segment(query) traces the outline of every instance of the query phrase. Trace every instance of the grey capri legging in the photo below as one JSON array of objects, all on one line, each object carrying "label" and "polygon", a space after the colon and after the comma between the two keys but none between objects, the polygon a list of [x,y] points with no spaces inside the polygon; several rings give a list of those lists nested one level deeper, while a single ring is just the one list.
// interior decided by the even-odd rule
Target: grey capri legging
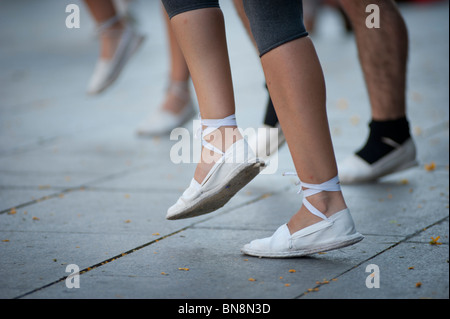
[{"label": "grey capri legging", "polygon": [[[308,35],[303,22],[303,9],[301,0],[243,0],[245,11],[250,23],[251,30],[261,56],[273,49],[283,44],[298,38],[304,37]],[[207,8],[219,8],[219,0],[162,0],[162,1],[170,19],[178,14],[193,10]]]}]

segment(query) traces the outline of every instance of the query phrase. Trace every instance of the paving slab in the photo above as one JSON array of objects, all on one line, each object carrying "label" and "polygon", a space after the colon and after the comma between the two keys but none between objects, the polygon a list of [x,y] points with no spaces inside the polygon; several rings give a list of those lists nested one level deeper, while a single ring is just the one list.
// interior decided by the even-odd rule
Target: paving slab
[{"label": "paving slab", "polygon": [[[106,295],[102,291],[108,290],[106,298],[132,298],[229,299],[274,299],[295,298],[316,286],[316,281],[321,281],[325,277],[331,278],[352,268],[354,263],[366,259],[369,250],[382,250],[387,245],[372,241],[362,246],[351,247],[342,252],[337,259],[323,255],[298,259],[266,259],[254,258],[242,255],[239,250],[244,241],[253,238],[257,233],[250,230],[230,231],[226,229],[188,229],[124,257],[118,262],[112,262],[88,272],[82,276],[80,286],[85,285],[83,289],[68,293],[64,282],[37,292],[29,297],[46,298],[57,295],[75,298],[96,298]],[[115,283],[111,288],[111,282]]]}]

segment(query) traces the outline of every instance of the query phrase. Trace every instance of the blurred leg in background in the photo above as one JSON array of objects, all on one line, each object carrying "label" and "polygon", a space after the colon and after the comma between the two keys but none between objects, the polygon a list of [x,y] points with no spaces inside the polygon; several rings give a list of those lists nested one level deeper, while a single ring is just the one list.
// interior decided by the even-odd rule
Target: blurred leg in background
[{"label": "blurred leg in background", "polygon": [[190,91],[190,75],[188,67],[183,54],[178,44],[172,29],[167,13],[163,10],[162,12],[165,20],[167,38],[170,56],[170,62],[169,81],[164,102],[160,107],[153,111],[138,125],[137,134],[141,136],[153,136],[169,134],[174,128],[178,127],[194,116],[195,110]]},{"label": "blurred leg in background", "polygon": [[126,13],[123,12],[126,8],[127,3],[123,3],[119,10],[116,7],[115,1],[109,0],[84,0],[85,3],[97,25],[97,31],[99,36],[100,48],[99,56],[92,75],[88,85],[87,94],[99,94],[112,85],[119,75],[128,61],[139,47],[144,39],[144,36],[139,34],[134,28]]},{"label": "blurred leg in background", "polygon": [[[367,87],[371,108],[372,120],[369,125],[370,131],[366,144],[352,156],[344,160],[339,166],[341,183],[366,182],[373,181],[388,174],[408,168],[416,165],[416,147],[410,135],[409,122],[407,118],[406,95],[406,84],[408,49],[408,32],[402,16],[393,0],[363,0],[359,1],[345,0],[340,0],[342,8],[350,20],[353,27],[361,65]],[[379,8],[380,28],[367,28],[366,23],[366,7],[370,4],[376,4]]]}]

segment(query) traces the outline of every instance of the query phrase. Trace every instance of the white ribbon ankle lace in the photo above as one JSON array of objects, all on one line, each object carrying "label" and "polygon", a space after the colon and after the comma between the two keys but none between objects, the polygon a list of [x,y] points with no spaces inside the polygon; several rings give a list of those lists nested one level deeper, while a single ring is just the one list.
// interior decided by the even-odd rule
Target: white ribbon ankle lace
[{"label": "white ribbon ankle lace", "polygon": [[166,90],[167,94],[169,94],[170,93],[174,95],[179,99],[187,102],[190,98],[189,85],[188,81],[180,81],[170,80]]},{"label": "white ribbon ankle lace", "polygon": [[[237,126],[236,118],[235,113],[225,118],[221,119],[202,119],[199,113],[199,117],[201,121],[201,126],[198,130],[201,131],[201,135],[202,145],[207,148],[219,154],[224,155],[225,153],[211,144],[207,142],[203,137],[207,135],[218,129],[223,126]],[[204,130],[201,127],[206,126]],[[196,136],[198,136],[198,132],[197,132]]]},{"label": "white ribbon ankle lace", "polygon": [[103,32],[110,32],[113,30],[106,30],[111,27],[118,22],[124,19],[125,17],[121,15],[116,15],[102,22],[97,25],[97,31],[99,34]]},{"label": "white ribbon ankle lace", "polygon": [[[300,180],[295,184],[300,186],[300,190],[299,188],[298,194],[303,193],[303,205],[313,214],[327,221],[328,217],[321,212],[312,205],[307,199],[307,197],[317,194],[323,191],[340,191],[341,189],[338,176],[337,176],[321,184],[313,184],[305,183]],[[284,176],[297,176],[297,173],[287,172],[282,174]]]}]

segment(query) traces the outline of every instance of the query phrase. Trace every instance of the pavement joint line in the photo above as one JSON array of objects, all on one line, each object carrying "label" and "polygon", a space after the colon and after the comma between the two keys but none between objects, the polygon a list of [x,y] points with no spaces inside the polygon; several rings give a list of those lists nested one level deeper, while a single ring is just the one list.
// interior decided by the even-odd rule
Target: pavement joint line
[{"label": "pavement joint line", "polygon": [[315,286],[295,297],[292,299],[299,299],[305,296],[309,293],[318,291],[320,287],[330,283],[336,280],[340,277],[349,272],[359,267],[363,264],[371,260],[397,246],[403,243],[408,242],[409,239],[414,237],[425,231],[430,228],[443,222],[449,219],[449,216],[445,216],[435,222],[412,233],[406,236],[401,240],[393,244],[377,253],[370,257],[369,257],[346,270],[329,280],[328,283],[320,282]]},{"label": "pavement joint line", "polygon": [[13,210],[29,206],[43,201],[61,196],[61,195],[75,191],[80,191],[84,190],[84,186],[79,186],[77,187],[67,188],[60,192],[48,195],[20,204],[14,206],[0,211],[0,215],[2,214],[11,212]]},{"label": "pavement joint line", "polygon": [[[127,251],[109,258],[103,261],[93,265],[80,270],[78,274],[81,275],[100,267],[111,262],[135,252],[159,241],[177,234],[185,230],[191,226],[187,226],[171,233],[160,237],[151,241],[131,249]],[[51,286],[58,283],[66,280],[69,276],[73,276],[75,274],[70,274],[47,284],[43,286],[37,288],[18,296],[12,299],[19,299]]]},{"label": "pavement joint line", "polygon": [[0,185],[0,190],[46,190],[65,191],[69,189],[76,189],[82,187],[86,190],[92,191],[107,192],[127,192],[131,193],[152,192],[158,192],[158,191],[166,193],[169,192],[174,192],[179,193],[179,190],[175,190],[172,188],[157,188],[153,187],[143,188],[126,188],[95,186],[76,186],[68,188],[65,186],[54,186],[38,185],[40,186],[32,185]]},{"label": "pavement joint line", "polygon": [[[173,232],[131,249],[127,251],[109,258],[103,261],[93,265],[85,268],[79,271],[79,275],[87,273],[87,272],[100,267],[108,263],[128,255],[153,244],[191,228],[197,224],[204,222],[218,216],[232,211],[240,208],[268,197],[266,193],[256,198],[232,207],[231,207],[224,211],[214,215],[210,215],[208,218],[197,221],[191,224]],[[19,299],[27,296],[61,282],[66,280],[69,276],[73,276],[73,274],[63,277],[47,284],[20,295],[11,299]],[[275,194],[275,192],[269,194],[271,195]]]},{"label": "pavement joint line", "polygon": [[90,185],[110,180],[119,177],[125,176],[130,173],[144,169],[149,167],[150,164],[146,164],[131,168],[130,168],[120,172],[112,173],[108,175],[100,177],[94,180],[82,185],[66,188],[59,192],[44,196],[37,199],[34,199],[30,201],[16,205],[0,211],[0,215],[10,212],[15,209],[22,208],[28,206],[50,199],[57,197],[70,192],[77,191],[82,191],[90,188],[89,184]]},{"label": "pavement joint line", "polygon": [[[196,225],[203,223],[211,219],[228,213],[235,210],[259,201],[277,194],[291,188],[290,185],[281,190],[274,192],[266,193],[245,202],[229,208],[217,214],[211,215],[204,219],[195,222],[187,226],[173,232],[131,249],[127,251],[109,258],[101,262],[85,268],[79,272],[79,275],[100,267],[108,263],[130,254],[162,240],[182,232],[188,229],[196,228]],[[448,216],[447,216],[411,234],[406,236],[401,240],[391,245],[385,249],[372,256],[367,258],[359,263],[334,277],[333,279],[337,279],[348,272],[358,267],[366,262],[391,249],[426,230],[431,227],[440,223],[449,218]],[[70,276],[65,276],[61,278],[42,286],[18,296],[12,299],[19,299],[51,286],[67,279]],[[44,196],[43,199],[49,199],[72,191],[83,190],[90,187],[85,185],[63,190],[62,192],[50,195]],[[112,174],[100,178],[87,184],[91,184],[110,179],[129,173],[131,169],[121,172]],[[15,208],[19,208],[39,202],[41,199],[37,199],[30,202],[15,206]],[[310,291],[306,291],[292,299],[297,299],[302,297],[311,292]],[[323,283],[318,283],[313,289],[318,289],[325,284]],[[138,169],[143,169],[149,165],[143,165]],[[0,211],[0,214],[11,211],[9,210]]]},{"label": "pavement joint line", "polygon": [[175,190],[172,188],[155,188],[151,187],[147,188],[115,188],[101,187],[89,186],[91,187],[86,187],[86,190],[92,191],[117,193],[121,192],[136,193],[160,192],[166,193],[169,192],[179,193],[179,190]]},{"label": "pavement joint line", "polygon": [[34,142],[31,142],[27,145],[18,146],[4,151],[0,151],[0,157],[5,157],[12,156],[25,153],[39,149],[48,145],[52,143],[60,138],[60,136],[55,136],[51,137],[48,137],[40,139]]},{"label": "pavement joint line", "polygon": [[66,190],[67,188],[68,187],[59,186],[55,186],[37,185],[39,186],[33,185],[0,185],[0,190],[9,190],[13,189],[14,190],[22,190],[20,189],[29,190],[37,190],[35,189],[42,190],[48,189],[59,190]]},{"label": "pavement joint line", "polygon": [[[100,267],[108,263],[128,255],[155,243],[191,228],[195,228],[195,225],[200,224],[218,216],[223,215],[230,212],[266,198],[274,195],[274,194],[282,192],[283,190],[271,193],[267,193],[257,197],[258,198],[253,199],[232,207],[217,214],[211,215],[208,218],[200,220],[173,232],[136,247],[98,263],[84,269],[79,272],[79,276],[87,272]],[[426,230],[431,227],[439,224],[450,218],[446,216],[424,228],[422,228],[411,234],[406,236],[401,240],[372,256],[358,263],[357,264],[331,279],[331,281],[340,277],[350,271],[358,267],[366,262],[391,249]],[[23,294],[15,297],[12,299],[19,299],[49,287],[53,285],[66,280],[70,275],[61,278]],[[298,299],[311,292],[307,291],[291,299]],[[319,283],[311,290],[318,289],[325,284],[324,283]]]}]

